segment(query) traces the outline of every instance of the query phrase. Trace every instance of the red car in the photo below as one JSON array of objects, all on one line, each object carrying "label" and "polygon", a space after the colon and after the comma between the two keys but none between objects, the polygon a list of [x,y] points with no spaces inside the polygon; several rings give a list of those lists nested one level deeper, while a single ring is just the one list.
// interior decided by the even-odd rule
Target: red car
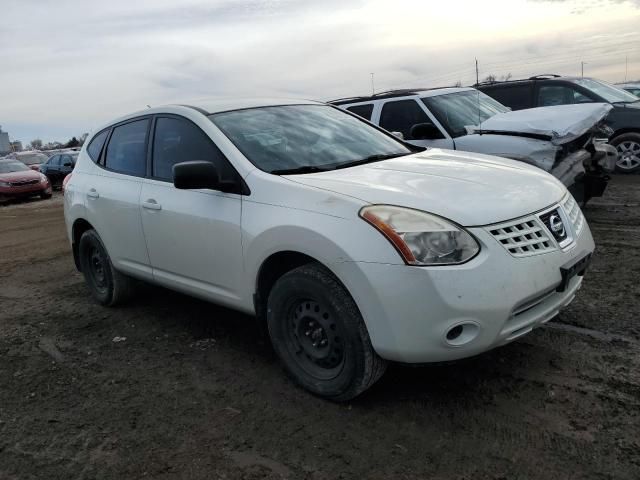
[{"label": "red car", "polygon": [[21,162],[13,159],[0,159],[0,202],[15,198],[34,196],[38,195],[44,199],[52,197],[52,189],[49,181],[45,175],[31,169]]}]

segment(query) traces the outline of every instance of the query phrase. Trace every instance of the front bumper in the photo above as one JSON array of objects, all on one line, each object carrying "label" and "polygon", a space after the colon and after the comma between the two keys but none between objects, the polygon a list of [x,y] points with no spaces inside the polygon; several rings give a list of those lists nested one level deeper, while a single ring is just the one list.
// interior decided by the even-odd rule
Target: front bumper
[{"label": "front bumper", "polygon": [[[391,360],[410,363],[446,361],[472,356],[512,341],[553,318],[560,310],[572,301],[582,282],[582,276],[573,277],[563,292],[555,291],[562,281],[560,268],[594,251],[594,243],[586,222],[569,246],[551,252],[517,258],[512,255],[484,228],[469,228],[481,245],[481,253],[467,264],[443,267],[417,267],[357,262],[345,262],[332,265],[335,271],[349,289],[365,320],[374,348],[381,357]],[[466,332],[453,342],[446,337],[455,326],[465,326]]]}]

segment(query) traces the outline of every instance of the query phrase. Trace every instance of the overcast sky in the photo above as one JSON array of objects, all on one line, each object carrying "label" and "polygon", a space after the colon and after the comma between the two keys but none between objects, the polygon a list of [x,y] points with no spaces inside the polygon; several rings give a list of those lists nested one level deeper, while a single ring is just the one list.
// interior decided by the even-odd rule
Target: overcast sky
[{"label": "overcast sky", "polygon": [[325,99],[371,93],[371,72],[375,72],[375,90],[405,87],[469,84],[475,82],[474,57],[479,59],[481,78],[489,74],[524,77],[540,73],[580,74],[580,61],[586,61],[585,74],[614,82],[625,80],[625,57],[628,57],[628,78],[640,78],[640,0],[457,0],[453,1],[397,0],[139,0],[79,1],[0,0],[0,125],[13,138],[27,143],[34,138],[65,141],[120,115],[149,106],[215,96],[270,96]]}]

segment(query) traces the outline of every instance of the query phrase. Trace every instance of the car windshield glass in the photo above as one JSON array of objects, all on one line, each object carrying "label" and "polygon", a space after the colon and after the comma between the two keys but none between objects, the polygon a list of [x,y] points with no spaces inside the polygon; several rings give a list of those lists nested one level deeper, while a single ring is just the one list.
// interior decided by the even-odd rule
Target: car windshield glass
[{"label": "car windshield glass", "polygon": [[638,98],[626,91],[613,85],[611,85],[601,81],[590,79],[577,79],[573,82],[587,89],[611,103],[620,102],[633,102],[638,101]]},{"label": "car windshield glass", "polygon": [[0,161],[0,174],[3,174],[24,171],[29,171],[29,169],[24,163],[17,161],[8,161]]},{"label": "car windshield glass", "polygon": [[438,120],[448,131],[453,138],[467,134],[465,126],[475,126],[499,113],[507,112],[511,110],[487,95],[476,90],[468,90],[459,92],[422,98],[422,100],[430,111],[435,115]]},{"label": "car windshield glass", "polygon": [[245,109],[214,114],[209,117],[213,122],[255,166],[268,173],[309,173],[348,166],[369,161],[376,161],[397,156],[406,155],[412,152],[400,142],[357,118],[336,108],[325,105],[288,105]]}]

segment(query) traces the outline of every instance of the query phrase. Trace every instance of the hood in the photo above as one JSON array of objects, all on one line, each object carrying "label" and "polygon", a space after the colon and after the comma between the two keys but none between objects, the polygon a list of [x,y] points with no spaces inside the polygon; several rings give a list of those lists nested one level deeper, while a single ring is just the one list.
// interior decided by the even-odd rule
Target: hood
[{"label": "hood", "polygon": [[558,201],[564,196],[566,189],[558,180],[541,170],[521,162],[473,153],[433,149],[417,154],[333,171],[302,175],[291,175],[286,177],[293,181],[357,198],[370,204],[389,204],[413,208],[437,214],[465,226],[486,225],[522,216],[542,209]]},{"label": "hood", "polygon": [[41,176],[38,172],[31,170],[26,171],[21,171],[17,172],[5,173],[0,174],[0,180],[8,182],[16,182],[33,180],[35,179],[40,180]]},{"label": "hood", "polygon": [[469,133],[491,132],[519,133],[539,136],[550,140],[556,145],[567,143],[581,136],[601,121],[613,107],[606,103],[590,103],[588,104],[564,105],[543,107],[500,113],[483,122],[480,127],[476,126],[466,127]]}]

